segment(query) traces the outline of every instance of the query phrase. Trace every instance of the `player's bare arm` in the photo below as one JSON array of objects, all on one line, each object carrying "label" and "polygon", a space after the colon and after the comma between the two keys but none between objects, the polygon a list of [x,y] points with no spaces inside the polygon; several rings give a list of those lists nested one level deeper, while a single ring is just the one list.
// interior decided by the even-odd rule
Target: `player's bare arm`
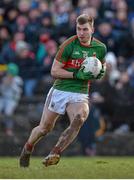
[{"label": "player's bare arm", "polygon": [[64,69],[64,64],[63,64],[57,60],[55,58],[51,69],[51,75],[55,78],[73,78],[73,72],[70,72]]},{"label": "player's bare arm", "polygon": [[55,59],[53,65],[52,64],[51,75],[55,78],[66,79],[71,78],[69,79],[74,79],[87,80],[94,79],[94,77],[90,72],[84,73],[82,69],[79,70],[75,72],[70,72],[64,69],[64,64],[60,63],[59,61]]}]

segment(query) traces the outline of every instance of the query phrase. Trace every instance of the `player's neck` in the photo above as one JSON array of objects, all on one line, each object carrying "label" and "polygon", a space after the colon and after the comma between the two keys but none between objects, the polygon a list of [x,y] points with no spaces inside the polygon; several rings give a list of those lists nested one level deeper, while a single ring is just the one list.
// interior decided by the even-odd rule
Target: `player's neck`
[{"label": "player's neck", "polygon": [[92,35],[87,42],[81,42],[82,45],[86,46],[90,46],[92,38]]}]

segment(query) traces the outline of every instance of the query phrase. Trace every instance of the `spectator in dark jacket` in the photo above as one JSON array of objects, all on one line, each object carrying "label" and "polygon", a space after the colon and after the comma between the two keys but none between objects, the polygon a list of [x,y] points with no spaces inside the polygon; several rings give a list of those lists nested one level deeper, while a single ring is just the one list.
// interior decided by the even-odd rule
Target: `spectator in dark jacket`
[{"label": "spectator in dark jacket", "polygon": [[3,47],[1,51],[1,59],[0,63],[5,64],[7,64],[11,62],[14,62],[16,58],[16,43],[21,40],[24,40],[25,38],[25,34],[22,32],[16,32],[13,37],[11,41],[10,41],[4,46]]},{"label": "spectator in dark jacket", "polygon": [[32,97],[38,81],[38,65],[35,59],[35,57],[34,53],[30,51],[30,47],[29,46],[26,42],[22,41],[19,41],[16,45],[16,52],[17,56],[16,59],[16,63],[19,67],[20,68],[20,72],[19,74],[22,78],[24,82],[24,92],[25,96],[30,97]]}]

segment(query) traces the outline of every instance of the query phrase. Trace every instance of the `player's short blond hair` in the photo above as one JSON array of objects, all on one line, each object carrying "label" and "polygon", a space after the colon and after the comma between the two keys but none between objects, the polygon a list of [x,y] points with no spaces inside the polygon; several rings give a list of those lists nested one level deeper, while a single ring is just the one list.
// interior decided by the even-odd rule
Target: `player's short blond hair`
[{"label": "player's short blond hair", "polygon": [[89,23],[93,28],[94,24],[94,18],[90,16],[89,16],[86,14],[81,14],[81,15],[77,17],[76,22],[77,23],[81,25],[86,24],[84,23]]}]

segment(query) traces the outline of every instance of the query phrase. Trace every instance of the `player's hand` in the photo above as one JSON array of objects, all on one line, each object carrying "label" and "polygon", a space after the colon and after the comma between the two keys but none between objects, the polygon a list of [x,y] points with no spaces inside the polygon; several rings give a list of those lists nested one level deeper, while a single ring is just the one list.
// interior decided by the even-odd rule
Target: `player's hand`
[{"label": "player's hand", "polygon": [[102,64],[102,70],[101,68],[100,72],[95,79],[101,79],[105,74],[104,64],[103,66]]},{"label": "player's hand", "polygon": [[75,79],[86,80],[91,80],[95,79],[94,75],[90,72],[83,72],[83,69],[82,68],[80,69],[76,72],[75,71],[73,75]]}]

